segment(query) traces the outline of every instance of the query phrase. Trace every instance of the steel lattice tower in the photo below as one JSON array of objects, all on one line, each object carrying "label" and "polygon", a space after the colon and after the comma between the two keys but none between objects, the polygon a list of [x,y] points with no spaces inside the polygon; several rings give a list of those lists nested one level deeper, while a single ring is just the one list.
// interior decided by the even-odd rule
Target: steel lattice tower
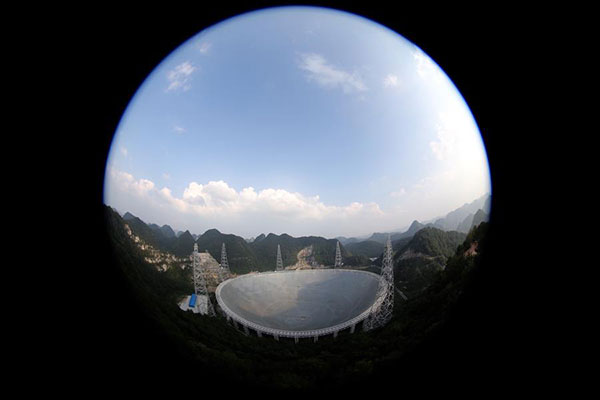
[{"label": "steel lattice tower", "polygon": [[220,266],[219,273],[219,277],[221,282],[226,280],[230,278],[231,274],[228,262],[225,243],[222,243],[221,261]]},{"label": "steel lattice tower", "polygon": [[369,316],[365,321],[363,326],[365,331],[375,329],[383,326],[391,320],[393,311],[394,301],[394,288],[393,271],[392,248],[390,235],[388,238],[384,252],[382,267],[377,294]]},{"label": "steel lattice tower", "polygon": [[343,265],[342,260],[340,245],[340,243],[341,242],[337,241],[336,248],[336,252],[335,259],[334,268],[338,268],[342,266]]},{"label": "steel lattice tower", "polygon": [[276,268],[277,271],[283,270],[283,265],[281,253],[280,246],[278,243],[277,251]]},{"label": "steel lattice tower", "polygon": [[196,296],[200,297],[205,296],[207,303],[207,314],[210,316],[214,316],[215,312],[207,290],[206,282],[204,277],[204,273],[200,264],[200,258],[198,252],[198,248],[197,243],[194,243],[194,250],[192,256],[193,266],[193,270],[194,288]]}]

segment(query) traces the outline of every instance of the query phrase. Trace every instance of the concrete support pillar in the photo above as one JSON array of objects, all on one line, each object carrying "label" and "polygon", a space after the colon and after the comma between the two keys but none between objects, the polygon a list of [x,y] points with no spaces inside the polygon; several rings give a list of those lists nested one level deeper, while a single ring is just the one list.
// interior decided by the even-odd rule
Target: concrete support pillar
[{"label": "concrete support pillar", "polygon": [[318,340],[318,335],[315,335],[314,338],[314,339],[315,344]]},{"label": "concrete support pillar", "polygon": [[274,339],[277,341],[279,341],[279,336],[278,335],[274,335]]},{"label": "concrete support pillar", "polygon": [[262,335],[261,331],[257,331],[257,335],[258,337],[262,337]]},{"label": "concrete support pillar", "polygon": [[338,331],[334,331],[333,336],[333,338],[336,338],[338,334]]},{"label": "concrete support pillar", "polygon": [[351,326],[350,333],[354,333],[355,331],[356,324],[355,324]]},{"label": "concrete support pillar", "polygon": [[245,325],[243,325],[245,335],[249,335],[248,327]]},{"label": "concrete support pillar", "polygon": [[298,337],[294,337],[295,344],[296,343],[298,343],[298,339],[299,341]]},{"label": "concrete support pillar", "polygon": [[233,320],[234,327],[237,329],[239,329],[237,322],[238,321]]}]

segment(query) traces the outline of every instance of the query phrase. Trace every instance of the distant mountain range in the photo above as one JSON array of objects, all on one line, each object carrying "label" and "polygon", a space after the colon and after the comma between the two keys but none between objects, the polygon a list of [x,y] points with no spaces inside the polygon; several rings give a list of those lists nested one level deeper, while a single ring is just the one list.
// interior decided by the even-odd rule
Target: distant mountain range
[{"label": "distant mountain range", "polygon": [[[384,247],[389,234],[396,255],[403,254],[416,245],[414,241],[426,234],[438,243],[450,241],[455,248],[471,228],[488,219],[490,196],[486,195],[449,213],[444,217],[425,224],[415,220],[405,232],[378,232],[365,239],[340,237],[335,239],[328,239],[316,236],[300,237],[296,238],[286,234],[277,235],[272,233],[267,235],[263,233],[252,239],[247,239],[231,234],[224,234],[215,229],[210,229],[201,235],[192,234],[188,231],[175,233],[169,225],[158,226],[157,224],[146,223],[128,211],[121,217],[130,227],[134,234],[158,249],[182,257],[191,254],[195,242],[201,251],[208,251],[216,260],[220,261],[222,243],[226,245],[229,264],[233,272],[242,273],[271,270],[275,268],[277,247],[280,244],[284,267],[298,263],[297,254],[303,249],[310,248],[312,262],[318,265],[334,265],[335,247],[338,240],[340,241],[343,261],[346,265],[370,265],[370,259],[378,258],[374,264],[380,264]],[[437,257],[443,254],[437,250],[421,252],[429,257]],[[421,266],[421,271],[427,269]],[[440,260],[439,265],[444,265]]]},{"label": "distant mountain range", "polygon": [[[296,238],[286,234],[278,235],[271,233],[267,235],[261,234],[250,242],[239,236],[222,233],[216,229],[209,229],[203,234],[195,237],[189,231],[174,233],[172,229],[167,225],[160,227],[156,224],[148,223],[128,212],[121,218],[130,228],[135,235],[159,250],[183,257],[190,255],[193,249],[194,243],[198,244],[199,251],[208,251],[216,260],[220,261],[222,244],[226,245],[228,260],[232,273],[246,273],[252,271],[261,271],[274,270],[276,263],[277,246],[280,246],[284,267],[296,264],[298,260],[297,256],[301,249],[310,248],[310,260],[317,265],[334,265],[337,239],[328,239],[316,236],[300,237]],[[341,251],[343,260],[346,265],[369,265],[370,261],[367,256],[354,254],[341,245]]]},{"label": "distant mountain range", "polygon": [[[453,255],[459,245],[463,243],[468,234],[456,231],[446,231],[430,226],[419,229],[413,236],[401,238],[392,242],[394,253],[393,259],[394,269],[394,279],[396,283],[396,287],[402,291],[404,295],[410,298],[417,296],[429,287],[444,268],[449,257]],[[382,253],[373,263],[380,266],[382,262]]]},{"label": "distant mountain range", "polygon": [[[148,224],[129,212],[121,219],[115,211],[113,219],[119,219],[130,227],[131,231],[147,243],[162,251],[181,257],[189,256],[196,242],[200,251],[208,251],[215,260],[220,261],[222,244],[225,243],[230,267],[233,273],[242,274],[254,271],[260,272],[274,270],[276,263],[277,246],[280,246],[284,266],[290,266],[299,262],[298,255],[301,250],[310,249],[309,259],[303,261],[318,265],[332,266],[334,262],[337,239],[328,239],[316,236],[294,237],[287,234],[261,234],[251,241],[235,235],[222,233],[216,229],[210,229],[196,238],[188,231],[177,234],[167,225]],[[417,297],[431,286],[444,269],[448,260],[468,236],[465,232],[487,220],[488,214],[480,208],[473,214],[472,207],[463,206],[459,212],[453,212],[441,226],[452,220],[458,221],[458,216],[467,215],[458,225],[458,230],[446,231],[435,226],[439,222],[423,224],[415,220],[405,232],[392,234],[394,276],[397,288],[408,298]],[[381,266],[384,244],[387,240],[388,233],[375,233],[366,240],[349,242],[340,246],[343,261],[345,266]]]},{"label": "distant mountain range", "polygon": [[[292,376],[303,376],[308,366],[321,376],[329,370],[329,362],[345,368],[354,380],[357,372],[362,375],[365,361],[378,368],[388,368],[390,351],[406,352],[406,347],[421,343],[447,321],[453,309],[464,293],[471,278],[471,271],[480,265],[481,255],[485,253],[487,224],[482,223],[466,235],[455,231],[446,232],[432,226],[421,229],[410,238],[406,237],[394,241],[394,266],[395,288],[396,304],[391,331],[357,337],[361,346],[339,346],[335,353],[314,351],[314,346],[296,346],[298,353],[281,362],[281,354],[269,346],[248,341],[248,363],[244,373],[254,372],[249,378],[257,380],[266,374],[276,374],[269,369],[261,369],[263,364]],[[145,254],[130,238],[124,224],[143,230],[149,235],[155,235],[159,232],[129,215],[127,221],[109,207],[105,207],[105,217],[108,236],[113,246],[115,263],[129,281],[137,302],[146,310],[158,327],[163,327],[166,333],[181,341],[178,348],[199,360],[213,360],[233,372],[240,368],[239,359],[217,349],[225,349],[241,340],[235,331],[223,322],[183,313],[174,305],[184,296],[193,292],[193,287],[190,268],[171,268],[161,272],[145,261]],[[239,237],[224,235],[215,229],[204,233],[203,249],[223,239],[237,241]],[[253,242],[271,241],[265,252],[270,254],[276,241],[294,240],[290,237],[273,234],[256,238]],[[134,317],[131,307],[125,307],[120,322]],[[156,340],[145,340],[139,354],[156,343]],[[182,232],[178,237],[188,241],[194,237],[188,232]],[[274,267],[274,253],[267,257]],[[339,377],[336,366],[335,380]],[[329,241],[321,237],[326,245]],[[405,295],[409,301],[402,301]],[[139,334],[146,333],[140,328]]]},{"label": "distant mountain range", "polygon": [[425,227],[434,227],[446,231],[455,231],[468,233],[472,227],[477,225],[481,222],[489,220],[489,213],[491,206],[491,196],[487,194],[450,212],[443,217],[433,219],[422,223],[415,220],[405,232],[377,232],[365,238],[357,237],[344,237],[342,236],[335,238],[345,245],[353,244],[352,248],[368,248],[364,245],[354,246],[354,244],[369,241],[380,242],[383,246],[390,234],[392,242],[404,238],[412,237],[416,232]]},{"label": "distant mountain range", "polygon": [[467,233],[473,225],[474,215],[481,211],[479,218],[482,219],[478,222],[487,221],[489,218],[489,214],[491,206],[491,196],[487,194],[469,203],[467,203],[455,210],[448,213],[445,217],[436,219],[433,223],[433,226],[446,231],[455,230]]}]

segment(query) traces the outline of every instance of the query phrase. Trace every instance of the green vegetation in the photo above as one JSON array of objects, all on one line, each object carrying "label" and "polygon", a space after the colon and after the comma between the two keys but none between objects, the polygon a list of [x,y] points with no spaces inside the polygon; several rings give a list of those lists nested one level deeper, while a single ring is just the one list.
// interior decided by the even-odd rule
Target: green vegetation
[{"label": "green vegetation", "polygon": [[[230,234],[223,234],[214,228],[206,232],[198,238],[197,242],[199,251],[208,251],[217,262],[221,261],[222,244],[225,243],[227,252],[227,256],[230,268],[233,273],[242,274],[259,270],[259,264],[249,244],[243,238]],[[188,249],[193,248],[193,244]],[[189,249],[188,253],[192,252]]]},{"label": "green vegetation", "polygon": [[404,249],[400,250],[399,255],[410,249],[416,253],[421,253],[430,256],[440,256],[449,257],[454,254],[454,252],[459,244],[465,239],[466,235],[462,233],[454,231],[446,232],[436,228],[430,227],[426,227],[417,232]]},{"label": "green vegetation", "polygon": [[370,240],[366,240],[366,241],[350,243],[345,246],[348,251],[355,255],[362,255],[366,257],[376,257],[380,256],[383,252],[384,248],[384,244],[377,241]]},{"label": "green vegetation", "polygon": [[[255,241],[250,245],[262,270],[274,270],[276,261],[277,245],[280,245],[283,263],[284,267],[292,265],[298,261],[297,256],[298,252],[303,249],[312,246],[312,258],[315,263],[323,265],[334,265],[337,239],[328,239],[312,236],[295,238],[287,234],[277,235],[271,233],[265,237]],[[369,258],[351,253],[342,245],[340,246],[343,262],[349,266],[370,265]]]},{"label": "green vegetation", "polygon": [[430,285],[444,269],[447,259],[453,255],[459,245],[465,239],[466,234],[454,231],[447,232],[431,227],[425,227],[417,232],[410,240],[403,239],[397,243],[399,249],[394,256],[394,276],[397,287],[407,296],[411,298],[417,296]]},{"label": "green vegetation", "polygon": [[[479,262],[481,253],[485,247],[486,222],[481,224],[470,232],[449,258],[445,269],[437,271],[431,278],[431,283],[416,296],[405,302],[397,296],[392,320],[385,328],[364,334],[359,328],[353,335],[342,331],[336,340],[323,336],[316,344],[309,340],[302,340],[297,345],[291,340],[276,341],[268,337],[245,336],[238,332],[221,317],[211,318],[181,311],[176,304],[178,297],[192,292],[191,281],[184,271],[174,267],[165,273],[160,273],[147,263],[125,232],[122,218],[107,206],[106,215],[108,231],[114,247],[114,255],[124,274],[130,281],[140,307],[162,326],[170,339],[179,345],[182,354],[192,358],[199,368],[206,368],[224,377],[233,385],[243,385],[265,389],[320,389],[357,387],[391,365],[401,363],[404,357],[443,324],[465,287],[470,272]],[[459,237],[451,233],[444,238],[435,232],[425,232],[413,242],[414,248],[434,252],[440,256],[448,252],[448,243]],[[283,262],[291,263],[291,250],[285,250],[290,237],[270,235],[259,242],[267,241],[268,246],[262,247],[266,258],[274,258],[278,240],[287,255]],[[330,249],[335,249],[335,241],[324,240],[321,247],[315,246],[315,252],[323,258]],[[231,253],[235,258],[237,241],[231,241]],[[477,242],[476,251],[465,254]],[[208,251],[215,251],[220,256],[220,247]]]},{"label": "green vegetation", "polygon": [[[190,256],[194,243],[198,244],[199,251],[207,251],[220,263],[222,244],[226,245],[228,259],[231,271],[236,274],[243,274],[255,271],[263,272],[275,269],[277,249],[278,244],[281,248],[282,259],[285,267],[295,264],[298,260],[297,256],[299,251],[312,245],[312,255],[309,259],[316,264],[325,265],[333,265],[335,260],[335,252],[337,240],[313,236],[295,238],[287,234],[277,235],[271,233],[266,237],[262,234],[257,237],[254,242],[249,243],[241,237],[231,234],[224,234],[215,229],[210,229],[195,240],[188,230],[178,237],[171,234],[172,230],[167,225],[161,228],[154,224],[147,224],[128,212],[124,218],[134,234],[156,249],[181,257]],[[346,266],[370,266],[370,260],[367,256],[359,252],[353,253],[341,246],[343,261]]]}]

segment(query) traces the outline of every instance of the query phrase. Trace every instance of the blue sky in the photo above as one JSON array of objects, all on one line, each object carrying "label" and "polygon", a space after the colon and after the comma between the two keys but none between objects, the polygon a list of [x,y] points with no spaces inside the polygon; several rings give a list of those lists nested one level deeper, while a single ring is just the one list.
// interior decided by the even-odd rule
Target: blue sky
[{"label": "blue sky", "polygon": [[290,7],[253,12],[222,22],[194,36],[171,53],[148,77],[131,101],[117,129],[107,163],[104,202],[122,212],[129,211],[148,221],[199,234],[211,228],[248,237],[270,232],[296,235],[351,236],[403,228],[415,219],[425,220],[444,214],[490,191],[489,171],[481,137],[466,104],[447,76],[423,51],[390,30],[358,16],[320,8]]}]

